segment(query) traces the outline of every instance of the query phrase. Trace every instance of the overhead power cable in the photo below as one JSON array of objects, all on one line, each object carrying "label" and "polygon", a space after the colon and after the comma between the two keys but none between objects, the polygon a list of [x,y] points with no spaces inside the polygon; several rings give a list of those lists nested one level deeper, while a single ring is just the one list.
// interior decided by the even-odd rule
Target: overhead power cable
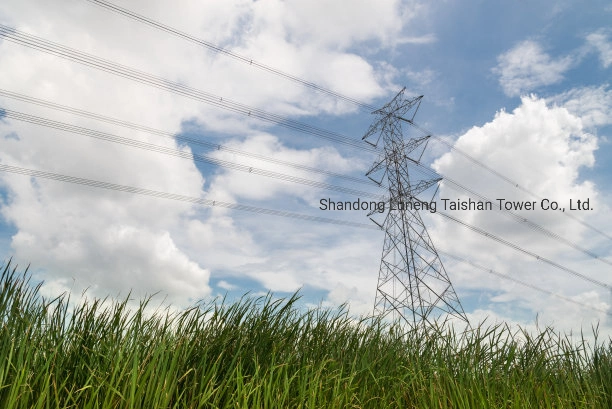
[{"label": "overhead power cable", "polygon": [[84,53],[11,28],[0,24],[0,37],[8,41],[69,60],[147,85],[164,90],[250,117],[329,140],[336,143],[340,143],[361,150],[372,152],[378,152],[375,148],[367,146],[358,140],[339,133],[327,130],[243,104],[200,90],[141,71]]},{"label": "overhead power cable", "polygon": [[[532,230],[540,233],[547,237],[564,244],[580,252],[589,257],[597,260],[608,265],[612,265],[612,261],[608,260],[568,239],[540,225],[535,222],[512,211],[504,208],[494,207],[495,211],[511,218],[517,222],[525,225]],[[426,167],[422,163],[409,159],[416,165],[421,174],[436,178],[442,177],[444,182],[448,184],[450,188],[458,192],[463,190],[469,196],[485,202],[493,202],[491,199],[471,189],[448,177],[439,174],[430,168]]]},{"label": "overhead power cable", "polygon": [[[242,56],[205,40],[200,39],[194,36],[177,29],[154,20],[142,15],[104,0],[85,0],[93,3],[138,22],[143,23],[165,32],[192,42],[255,67],[259,68],[323,93],[327,94],[344,101],[350,102],[360,107],[369,111],[376,111],[378,108],[355,99],[343,95],[330,90],[311,82],[281,71],[272,67],[257,62],[250,58]],[[455,152],[516,188],[542,201],[542,197],[536,194],[520,184],[453,145],[442,138],[436,135],[412,121],[409,121],[414,127],[431,136]],[[564,215],[573,219],[589,229],[611,240],[612,236],[605,232],[569,213]]]},{"label": "overhead power cable", "polygon": [[[233,203],[201,198],[129,186],[76,177],[10,165],[0,164],[0,171],[10,173],[74,184],[146,196],[190,203],[198,205],[231,209],[288,218],[347,226],[372,230],[381,230],[370,223],[359,223],[336,219],[325,218],[302,214]],[[478,265],[459,256],[443,251],[437,250],[447,256],[466,263],[494,275],[520,284],[541,292],[552,295],[566,301],[609,314],[609,312],[595,308],[514,278]]]},{"label": "overhead power cable", "polygon": [[469,229],[489,239],[497,242],[545,263],[557,269],[561,270],[585,281],[589,282],[605,289],[612,290],[612,286],[603,282],[587,276],[547,258],[541,256],[529,250],[523,248],[511,242],[477,227],[456,218],[447,213],[438,211],[436,213]]},{"label": "overhead power cable", "polygon": [[[20,33],[15,30],[8,29],[4,26],[0,25],[0,36],[3,36],[9,40],[14,41],[20,44],[33,47],[42,51],[49,52],[56,55],[62,56],[69,59],[73,59],[75,53],[76,53],[82,56],[84,55],[89,58],[93,59],[99,62],[101,61],[106,64],[99,66],[95,65],[91,65],[91,61],[78,61],[87,65],[96,66],[94,67],[109,71],[103,67],[105,67],[109,64],[114,64],[107,61],[99,59],[96,57],[86,55],[49,42],[45,40],[38,39],[35,37]],[[144,81],[145,83],[174,91],[168,88],[168,82],[163,80],[158,77],[148,76],[162,82],[160,86],[160,82],[157,85]],[[139,73],[126,67],[122,67],[117,65],[113,65],[116,67],[124,68],[128,70],[130,74]],[[329,134],[335,134],[335,133],[318,128],[315,128],[319,131]],[[215,105],[219,102],[223,102],[223,99],[219,97],[221,101],[216,101],[216,95],[214,103],[210,101],[206,101]],[[246,112],[244,109],[240,113],[245,113],[250,114],[256,110]],[[128,77],[139,81],[138,78],[133,75]],[[343,137],[351,140],[351,145],[357,142],[347,137]],[[71,53],[65,54],[61,53],[68,49]],[[173,84],[179,87],[188,88],[180,84]],[[284,121],[296,122],[289,119],[285,118]],[[281,125],[287,125],[282,121],[277,123]],[[364,145],[359,144],[359,148],[364,148]],[[313,133],[309,131],[303,130],[304,132]],[[125,71],[119,70],[119,72],[125,73]],[[58,49],[63,51],[58,53]],[[177,92],[180,94],[185,94],[182,92]],[[41,49],[40,44],[44,45]],[[310,126],[303,124],[301,124],[308,127]],[[53,48],[45,48],[48,46]],[[574,217],[576,220],[580,220]],[[15,34],[20,34],[16,36]],[[117,74],[122,76],[122,74]],[[149,74],[144,74],[147,76]],[[27,39],[27,41],[23,39]],[[321,136],[320,134],[317,136]],[[194,91],[198,92],[197,90]]]},{"label": "overhead power cable", "polygon": [[[560,235],[538,224],[531,220],[524,217],[513,211],[493,206],[494,210],[511,218],[515,221],[526,226],[532,230],[542,234],[547,237],[564,244],[576,250],[589,257],[607,265],[612,266],[612,261],[605,258],[588,249],[587,249],[572,241],[567,239]],[[449,187],[458,192],[461,190],[465,191],[469,193],[480,200],[486,201],[490,201],[486,196],[482,196],[475,192],[460,185],[454,185],[457,187],[453,187],[454,183],[449,183]]]},{"label": "overhead power cable", "polygon": [[503,279],[508,280],[521,285],[532,289],[558,298],[563,300],[580,306],[586,308],[612,316],[612,311],[610,311],[594,307],[585,303],[580,302],[570,298],[534,285],[529,283],[504,274],[498,272],[480,265],[472,261],[439,249],[438,252],[448,257],[469,265],[485,272]]},{"label": "overhead power cable", "polygon": [[[513,183],[512,180],[508,179],[504,176],[492,169],[487,167],[481,162],[476,160],[470,156],[462,152],[461,152],[463,155],[469,158],[476,163],[479,163],[484,166],[486,170],[490,171],[503,179],[507,180],[509,183]],[[581,222],[590,228],[594,229],[595,230],[609,238],[612,238],[605,233],[600,231],[576,218],[572,215],[568,214],[567,215],[572,217]],[[572,302],[577,303],[573,300],[569,299],[567,299],[556,294],[554,294],[545,290],[542,290],[548,293],[553,295],[558,296]],[[331,93],[325,92],[326,90],[317,86],[316,87],[316,83],[311,85],[315,85],[314,89],[320,88],[319,90],[329,94],[332,95]],[[91,1],[95,3],[105,3],[95,0],[89,0],[87,1]],[[335,95],[335,96],[348,101],[348,100],[339,95]],[[455,146],[450,145],[451,149],[459,150],[454,147]],[[525,190],[517,184],[515,184],[516,187]],[[533,288],[537,288],[533,286],[523,283],[521,284],[527,285]],[[298,79],[300,78],[295,77],[298,81],[296,82],[302,82]],[[225,51],[224,50],[218,50],[216,51],[223,52]],[[608,288],[610,287],[606,285],[607,289]],[[535,195],[533,196],[537,197],[539,196]],[[526,192],[531,193],[531,192],[526,191]],[[489,234],[485,232],[485,234],[487,234],[488,235]],[[253,63],[251,60],[251,64]],[[271,70],[272,72],[275,70]],[[282,126],[286,126],[288,125],[284,125]],[[308,84],[303,84],[306,85]],[[249,114],[250,116],[250,111]],[[261,119],[263,118],[258,118]],[[38,176],[41,177],[43,176]]]},{"label": "overhead power cable", "polygon": [[[369,192],[365,192],[325,183],[291,176],[225,161],[207,157],[130,139],[64,123],[4,109],[3,112],[6,117],[57,129],[75,133],[125,145],[196,161],[200,161],[247,172],[311,186],[351,194],[383,200],[381,196]],[[442,211],[437,211],[436,213],[469,229],[483,236],[543,262],[591,283],[612,290],[612,286],[584,275],[578,272],[523,248],[502,238],[463,221]]]},{"label": "overhead power cable", "polygon": [[[592,251],[587,249],[572,241],[540,225],[535,222],[512,211],[504,208],[494,207],[495,211],[511,218],[516,222],[526,225],[530,229],[558,242],[562,243],[582,253],[590,258],[597,260],[605,264],[612,266],[612,261],[602,257]],[[437,172],[418,161],[408,157],[407,159],[415,166],[414,171],[430,179],[443,179],[444,183],[448,184],[454,191],[467,193],[469,197],[472,197],[485,202],[494,202],[485,196],[465,186],[451,178]],[[438,210],[435,212],[445,215],[443,211]],[[384,187],[383,183],[378,185]]]},{"label": "overhead power cable", "polygon": [[[126,9],[104,0],[86,0],[88,1],[139,22],[146,24],[155,28],[184,39],[190,41],[248,64],[265,70],[308,87],[335,97],[342,100],[350,102],[364,109],[371,111],[379,109],[355,99],[348,97],[325,88],[313,83],[283,72],[272,67],[261,64],[249,58],[239,55],[228,50],[164,24],[141,15],[130,10]],[[543,198],[536,194],[510,178],[506,176],[436,135],[422,127],[412,121],[408,121],[416,128],[432,136],[452,150],[501,179],[518,189],[532,196],[541,200]],[[592,225],[569,213],[565,213],[565,216],[569,217],[591,230],[611,240],[612,236],[606,233]]]},{"label": "overhead power cable", "polygon": [[13,166],[4,164],[0,164],[0,171],[69,183],[122,192],[191,203],[199,205],[231,209],[275,216],[285,217],[302,220],[319,222],[375,230],[380,229],[369,223],[360,223],[336,219],[326,218],[291,212],[257,207],[235,203],[230,203],[216,200],[206,199],[135,187],[70,176],[21,167]]},{"label": "overhead power cable", "polygon": [[304,132],[364,149],[368,149],[351,138],[336,134],[333,138],[328,131],[282,117],[226,100],[222,98],[176,83],[169,82],[161,78],[144,73],[89,55],[50,42],[18,31],[0,24],[0,36],[10,41],[90,66],[108,72],[180,94],[237,112]]},{"label": "overhead power cable", "polygon": [[210,164],[256,175],[268,177],[290,182],[353,195],[372,198],[378,200],[385,200],[381,194],[363,191],[294,176],[219,159],[209,156],[196,154],[136,140],[65,123],[7,109],[0,108],[5,117],[42,126],[82,135],[110,142],[181,158]]},{"label": "overhead power cable", "polygon": [[231,51],[227,49],[179,30],[107,1],[101,0],[86,0],[88,1],[131,19],[158,29],[175,36],[191,42],[215,52],[235,59],[250,66],[266,71],[314,90],[353,104],[363,109],[370,111],[376,110],[377,108],[355,99],[325,88],[314,83],[277,69]]},{"label": "overhead power cable", "polygon": [[[306,166],[261,155],[251,153],[197,139],[181,137],[169,132],[163,131],[117,119],[111,118],[44,100],[5,90],[0,89],[0,95],[25,102],[109,123],[157,135],[212,148],[216,150],[222,150],[278,164],[349,180],[353,182],[362,183],[371,186],[369,179],[353,177]],[[550,238],[563,243],[577,250],[590,257],[612,266],[611,262],[567,239],[514,212],[496,208],[498,212],[508,215],[518,222],[525,224],[530,228],[543,234]],[[457,191],[463,191],[476,198],[483,201],[491,201],[490,199],[446,176],[442,175],[451,188]],[[417,161],[412,160],[420,172],[436,178],[440,176],[437,172]]]},{"label": "overhead power cable", "polygon": [[[71,132],[125,145],[192,160],[204,162],[241,171],[306,185],[355,195],[383,200],[382,196],[373,193],[360,191],[343,187],[269,171],[212,158],[138,141],[68,124],[10,110],[3,110],[6,117],[65,131]],[[611,286],[582,274],[536,254],[517,245],[479,228],[456,218],[442,211],[437,211],[436,213],[490,239],[533,257],[557,268],[597,285],[607,288],[612,288]]]},{"label": "overhead power cable", "polygon": [[[436,135],[412,121],[408,121],[413,126],[425,134],[434,138],[446,146],[451,150],[459,154],[468,160],[519,190],[539,200],[544,198],[523,186],[514,180],[506,176],[470,155],[466,152],[456,147],[455,145]],[[562,213],[567,217],[571,218],[590,230],[593,231],[606,238],[612,241],[612,236],[609,234],[584,221],[570,213]]]},{"label": "overhead power cable", "polygon": [[292,162],[241,150],[228,146],[205,141],[200,139],[185,137],[172,132],[164,131],[118,119],[109,117],[59,104],[49,101],[32,97],[6,90],[0,88],[0,96],[6,97],[28,103],[69,113],[94,120],[124,127],[130,129],[141,131],[151,134],[174,139],[220,151],[223,151],[264,161],[276,164],[310,172],[323,174],[330,177],[339,178],[356,183],[372,186],[371,181],[363,177],[360,178]]},{"label": "overhead power cable", "polygon": [[[16,99],[22,101],[102,121],[142,131],[191,143],[195,143],[212,148],[221,150],[225,150],[242,155],[253,157],[263,160],[281,164],[315,172],[323,173],[329,176],[343,178],[347,178],[352,181],[359,182],[371,185],[371,183],[366,180],[326,171],[297,164],[290,162],[278,160],[261,155],[254,154],[190,138],[180,137],[168,132],[162,131],[136,124],[111,118],[42,100],[0,89],[0,95]],[[496,208],[498,212],[505,214],[511,217],[516,221],[526,224],[530,228],[543,234],[555,240],[563,243],[577,250],[590,257],[612,266],[611,262],[567,239],[543,227],[528,219],[521,216],[514,212],[504,209],[500,210]],[[483,201],[491,201],[488,198],[470,189],[448,177],[443,177],[446,182],[457,191],[461,190]],[[421,173],[430,175],[435,177],[439,176],[435,171],[421,164],[421,162],[413,161]]]}]

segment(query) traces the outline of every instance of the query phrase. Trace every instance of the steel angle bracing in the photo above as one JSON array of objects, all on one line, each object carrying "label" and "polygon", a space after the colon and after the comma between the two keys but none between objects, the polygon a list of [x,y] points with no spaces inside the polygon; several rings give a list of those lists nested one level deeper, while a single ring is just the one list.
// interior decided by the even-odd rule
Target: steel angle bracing
[{"label": "steel angle bracing", "polygon": [[[387,170],[386,161],[386,156],[381,156],[372,166],[366,174],[367,177],[379,186],[382,186],[382,184],[386,175]],[[381,173],[380,178],[375,179],[371,176]]]},{"label": "steel angle bracing", "polygon": [[442,179],[440,178],[435,178],[437,179],[426,180],[422,180],[418,182],[413,186],[415,187],[411,187],[409,192],[412,197],[416,197],[417,196],[431,187],[438,184]]},{"label": "steel angle bracing", "polygon": [[[421,201],[415,197],[440,182],[439,176],[411,179],[410,163],[414,163],[418,165],[430,135],[404,139],[403,123],[412,123],[422,97],[406,98],[404,89],[382,108],[374,112],[376,118],[363,139],[371,139],[376,141],[371,145],[377,145],[382,139],[384,155],[373,164],[367,175],[377,174],[387,178],[389,210],[382,225],[385,231],[374,310],[375,314],[383,316],[392,315],[395,321],[412,326],[428,323],[442,317],[453,316],[467,322],[467,318],[422,220],[419,214]],[[410,154],[425,143],[417,160],[410,158]],[[382,185],[382,180],[374,180],[378,185]]]}]

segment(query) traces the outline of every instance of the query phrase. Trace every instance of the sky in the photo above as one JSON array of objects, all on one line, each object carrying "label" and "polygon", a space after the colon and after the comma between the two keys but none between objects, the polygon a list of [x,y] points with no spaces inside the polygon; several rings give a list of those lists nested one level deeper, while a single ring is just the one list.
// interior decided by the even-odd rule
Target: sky
[{"label": "sky", "polygon": [[[305,306],[335,307],[345,303],[356,316],[372,313],[384,236],[362,211],[320,210],[320,200],[353,201],[365,195],[322,188],[331,185],[379,195],[386,193],[363,176],[378,157],[360,141],[375,117],[370,110],[288,79],[287,75],[374,107],[382,107],[405,87],[406,97],[424,96],[414,119],[419,129],[408,127],[406,137],[432,133],[421,163],[444,177],[435,198],[438,206],[469,197],[457,184],[494,201],[535,202],[534,209],[513,212],[446,210],[447,214],[490,235],[486,237],[436,212],[421,215],[470,322],[505,322],[531,328],[548,326],[573,334],[597,325],[604,334],[612,334],[612,220],[610,214],[612,158],[612,6],[604,1],[517,2],[385,0],[271,0],[181,1],[179,6],[158,0],[114,0],[114,4],[245,58],[235,58],[134,20],[85,0],[4,0],[0,5],[0,134],[0,164],[167,193],[351,222],[345,225],[206,206],[0,171],[0,257],[30,268],[46,296],[67,292],[104,297],[157,295],[180,307],[205,299],[272,293],[281,297],[299,290]],[[12,41],[15,30],[104,60],[95,68]],[[109,63],[162,79],[156,86],[98,68]],[[352,145],[283,126],[289,120],[337,134]],[[245,114],[222,108],[216,101],[242,103]],[[542,199],[558,203],[567,210],[541,210]],[[261,111],[278,116],[281,124],[256,118]],[[570,210],[570,203],[588,200],[588,210]],[[27,122],[22,114],[45,118]],[[168,85],[183,87],[181,92],[169,92]],[[491,235],[512,244],[514,248],[491,239]],[[471,261],[461,263],[446,253]]]}]

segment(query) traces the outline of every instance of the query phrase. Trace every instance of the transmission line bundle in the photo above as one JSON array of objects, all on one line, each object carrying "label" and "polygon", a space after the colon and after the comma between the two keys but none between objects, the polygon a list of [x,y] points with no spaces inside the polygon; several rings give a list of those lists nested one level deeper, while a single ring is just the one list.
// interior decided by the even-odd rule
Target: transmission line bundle
[{"label": "transmission line bundle", "polygon": [[[403,90],[390,102],[374,113],[378,117],[363,139],[370,144],[365,145],[347,136],[253,107],[106,60],[28,34],[0,24],[0,38],[150,86],[161,89],[233,112],[372,153],[382,153],[367,174],[379,187],[389,192],[386,204],[389,210],[383,223],[376,223],[385,233],[374,311],[383,316],[389,315],[411,325],[451,317],[468,320],[419,214],[419,210],[427,210],[427,204],[416,197],[439,183],[441,177],[420,161],[430,137],[435,138],[452,150],[516,188],[536,197],[534,193],[441,138],[437,137],[413,122],[422,97],[406,98]],[[207,155],[186,154],[167,148],[14,111],[0,108],[0,117],[5,117],[155,152],[300,184],[364,197],[381,198],[378,194],[231,162]],[[228,50],[104,0],[86,0],[111,11],[270,73],[367,110],[375,110],[371,106]],[[354,177],[239,150],[233,148],[157,130],[21,95],[0,89],[0,95],[75,114],[218,150],[222,150],[268,162],[359,183],[366,181]],[[45,173],[29,174],[5,165],[0,171],[17,173],[126,192],[186,201],[199,204],[357,227],[375,228],[374,226],[209,200],[198,202],[183,196],[118,185],[102,185],[83,179]],[[431,211],[488,238],[603,288],[610,289],[610,285],[586,276],[445,213]],[[589,250],[513,212],[500,209],[502,213],[546,236],[552,238],[608,265],[612,263]],[[444,179],[452,187],[480,199],[485,197],[449,178]],[[586,227],[611,240],[609,235],[570,214],[564,213]],[[404,139],[405,129],[421,130],[427,135]],[[513,279],[518,283],[575,303],[580,303]],[[449,256],[503,278],[507,278],[460,258]],[[377,145],[383,140],[382,149]]]}]

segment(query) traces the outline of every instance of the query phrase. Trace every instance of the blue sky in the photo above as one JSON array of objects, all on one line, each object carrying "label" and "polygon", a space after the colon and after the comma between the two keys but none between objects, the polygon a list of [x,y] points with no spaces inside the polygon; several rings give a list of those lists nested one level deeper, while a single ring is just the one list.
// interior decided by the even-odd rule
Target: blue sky
[{"label": "blue sky", "polygon": [[[589,198],[595,210],[571,213],[583,223],[556,212],[526,211],[521,216],[601,258],[612,258],[611,241],[586,225],[612,235],[609,215],[612,114],[612,7],[605,2],[500,2],[352,1],[277,0],[208,2],[186,1],[176,8],[160,1],[120,1],[116,4],[262,63],[374,106],[382,106],[405,86],[409,95],[425,95],[415,122],[539,196],[562,202]],[[382,232],[173,202],[0,173],[0,252],[24,266],[30,262],[46,293],[87,290],[98,296],[160,292],[177,305],[228,293],[233,296],[271,291],[283,295],[301,288],[305,303],[333,306],[348,302],[354,314],[368,314],[372,309],[383,240]],[[374,117],[363,110],[113,13],[85,0],[63,0],[58,3],[8,0],[0,4],[0,24],[203,91],[360,140]],[[376,158],[370,153],[226,111],[197,101],[128,80],[0,39],[0,89],[236,149],[360,178]],[[117,145],[4,117],[0,122],[0,163],[191,196],[365,223],[369,222],[364,212],[325,212],[318,209],[320,199],[353,200],[352,196]],[[423,215],[435,245],[503,274],[562,296],[552,296],[450,260],[442,260],[471,321],[496,320],[533,326],[537,319],[569,332],[599,321],[609,330],[612,301],[609,291],[486,239],[436,215]],[[374,192],[377,188],[172,139],[19,101],[2,94],[0,107],[195,154],[200,154],[302,178]],[[585,276],[612,285],[609,265],[538,233],[498,212],[457,212],[452,215]],[[533,199],[433,140],[424,158],[436,171],[488,197],[520,201]],[[466,197],[443,182],[438,197],[454,199]]]}]

